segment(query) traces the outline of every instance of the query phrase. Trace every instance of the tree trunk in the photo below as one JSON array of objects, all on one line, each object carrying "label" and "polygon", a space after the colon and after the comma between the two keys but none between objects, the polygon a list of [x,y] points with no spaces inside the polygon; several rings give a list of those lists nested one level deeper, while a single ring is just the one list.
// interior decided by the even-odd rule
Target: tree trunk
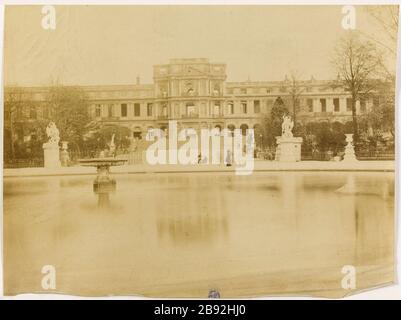
[{"label": "tree trunk", "polygon": [[11,158],[13,161],[15,157],[14,144],[14,140],[13,142],[14,134],[13,117],[13,112],[11,111],[9,112],[10,126],[10,144]]},{"label": "tree trunk", "polygon": [[354,95],[352,98],[352,111],[353,129],[353,139],[355,143],[358,139],[358,126],[356,110],[356,99]]},{"label": "tree trunk", "polygon": [[296,101],[297,100],[293,99],[293,121],[294,125],[293,128],[293,132],[295,132],[296,126]]}]

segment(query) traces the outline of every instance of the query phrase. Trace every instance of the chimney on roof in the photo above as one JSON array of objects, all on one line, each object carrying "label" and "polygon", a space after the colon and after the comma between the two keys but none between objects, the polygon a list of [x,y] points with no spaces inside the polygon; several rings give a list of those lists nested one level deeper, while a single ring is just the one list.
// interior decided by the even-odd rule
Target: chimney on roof
[{"label": "chimney on roof", "polygon": [[140,85],[140,78],[138,75],[136,78],[136,85]]}]

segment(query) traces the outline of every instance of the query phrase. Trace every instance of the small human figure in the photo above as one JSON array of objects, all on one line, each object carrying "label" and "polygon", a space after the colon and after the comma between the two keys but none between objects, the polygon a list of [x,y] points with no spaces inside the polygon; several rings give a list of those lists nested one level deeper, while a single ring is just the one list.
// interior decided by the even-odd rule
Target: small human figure
[{"label": "small human figure", "polygon": [[232,165],[232,154],[230,150],[227,150],[226,159],[226,166],[228,166],[228,167]]},{"label": "small human figure", "polygon": [[108,156],[113,156],[114,158],[115,154],[116,146],[114,141],[115,137],[115,134],[113,133],[111,140],[109,144]]}]

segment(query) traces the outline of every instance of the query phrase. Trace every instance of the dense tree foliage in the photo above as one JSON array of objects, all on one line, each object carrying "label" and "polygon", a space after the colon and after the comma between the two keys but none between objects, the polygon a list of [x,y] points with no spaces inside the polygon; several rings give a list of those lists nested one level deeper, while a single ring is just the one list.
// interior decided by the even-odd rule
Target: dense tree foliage
[{"label": "dense tree foliage", "polygon": [[78,87],[55,86],[50,88],[48,95],[49,118],[54,121],[60,132],[60,141],[68,141],[70,148],[80,153],[83,148],[83,138],[87,130],[87,126],[90,122],[89,107],[87,98],[84,91]]}]

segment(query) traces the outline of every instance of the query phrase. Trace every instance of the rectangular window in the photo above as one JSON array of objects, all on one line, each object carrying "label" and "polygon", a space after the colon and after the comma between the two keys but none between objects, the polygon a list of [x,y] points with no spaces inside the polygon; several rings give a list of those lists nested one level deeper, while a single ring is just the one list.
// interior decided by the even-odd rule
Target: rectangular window
[{"label": "rectangular window", "polygon": [[121,104],[121,117],[127,117],[127,104]]},{"label": "rectangular window", "polygon": [[260,113],[260,100],[254,100],[254,113]]},{"label": "rectangular window", "polygon": [[308,110],[309,112],[313,112],[313,99],[308,98],[307,100],[307,104]]},{"label": "rectangular window", "polygon": [[147,106],[147,116],[152,116],[153,114],[153,105],[152,103],[148,103]]},{"label": "rectangular window", "polygon": [[194,104],[190,103],[189,102],[186,106],[186,115],[189,116],[194,116],[196,113],[196,108]]},{"label": "rectangular window", "polygon": [[228,88],[227,90],[227,94],[231,94],[229,95],[233,94],[233,89],[232,88]]},{"label": "rectangular window", "polygon": [[109,118],[113,117],[113,105],[111,104],[109,105],[108,106],[108,116]]},{"label": "rectangular window", "polygon": [[135,103],[134,106],[134,115],[135,117],[139,117],[140,115],[140,105],[139,103]]},{"label": "rectangular window", "polygon": [[101,117],[101,106],[100,104],[96,104],[95,107],[95,117]]},{"label": "rectangular window", "polygon": [[167,117],[168,115],[167,104],[165,103],[163,104],[162,105],[162,116]]},{"label": "rectangular window", "polygon": [[247,93],[247,89],[245,88],[241,88],[240,91],[241,94],[246,94]]},{"label": "rectangular window", "polygon": [[228,104],[228,114],[234,114],[234,103],[231,101],[229,101]]},{"label": "rectangular window", "polygon": [[246,114],[247,112],[247,103],[246,101],[242,101],[241,104],[242,113]]},{"label": "rectangular window", "polygon": [[339,112],[340,110],[339,98],[334,98],[333,100],[334,110],[335,112]]},{"label": "rectangular window", "polygon": [[352,111],[352,98],[347,98],[346,101],[346,107],[347,111]]},{"label": "rectangular window", "polygon": [[320,99],[321,108],[321,112],[326,112],[326,99],[322,98],[323,99]]},{"label": "rectangular window", "polygon": [[214,103],[213,114],[216,116],[220,116],[220,103],[219,101],[215,101]]}]

